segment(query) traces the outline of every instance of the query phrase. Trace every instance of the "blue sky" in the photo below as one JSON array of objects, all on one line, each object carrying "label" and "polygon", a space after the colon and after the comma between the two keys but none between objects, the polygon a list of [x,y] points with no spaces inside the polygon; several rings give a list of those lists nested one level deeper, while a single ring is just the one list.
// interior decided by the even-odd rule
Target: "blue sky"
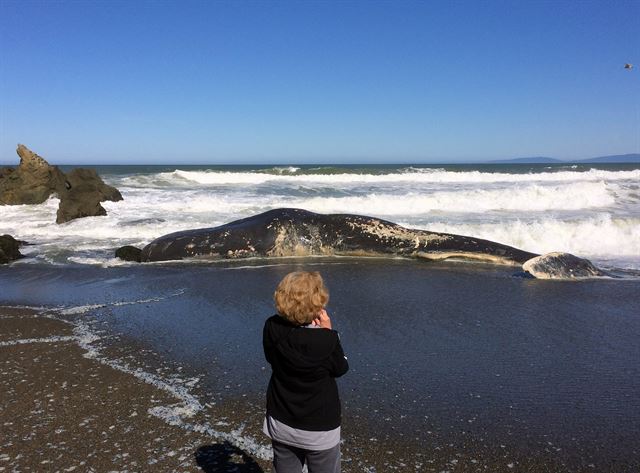
[{"label": "blue sky", "polygon": [[[0,1],[0,162],[16,164],[15,144],[24,143],[53,163],[361,163],[454,162],[532,156],[572,159],[640,151],[640,1],[468,1],[419,2],[401,1],[270,2],[140,1]],[[622,68],[627,61],[637,66],[631,71]]]}]

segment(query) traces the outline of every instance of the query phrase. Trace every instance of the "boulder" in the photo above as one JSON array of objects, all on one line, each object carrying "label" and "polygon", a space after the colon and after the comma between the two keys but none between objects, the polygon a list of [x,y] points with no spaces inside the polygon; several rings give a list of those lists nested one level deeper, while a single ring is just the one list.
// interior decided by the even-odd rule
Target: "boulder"
[{"label": "boulder", "polygon": [[79,217],[106,215],[106,211],[99,203],[107,200],[114,201],[122,200],[122,196],[117,189],[104,183],[95,171],[90,169],[76,168],[66,175],[55,166],[51,166],[41,157],[20,143],[17,148],[17,152],[20,157],[20,164],[15,170],[11,168],[3,168],[0,172],[0,205],[40,204],[47,200],[51,195],[57,195],[60,200],[56,222],[63,223]]},{"label": "boulder", "polygon": [[128,245],[117,249],[115,253],[116,257],[125,261],[141,262],[141,258],[142,250],[133,246]]},{"label": "boulder", "polygon": [[0,176],[0,204],[10,205],[33,204],[39,204],[45,201],[60,188],[64,186],[65,176],[56,166],[51,166],[41,157],[24,146],[19,144],[16,151],[20,157],[20,165],[14,170],[9,171],[5,169]]},{"label": "boulder", "polygon": [[23,257],[19,250],[19,248],[23,242],[17,240],[10,235],[0,235],[0,264],[6,264],[12,261]]},{"label": "boulder", "polygon": [[114,201],[122,200],[122,196],[118,190],[104,183],[95,171],[91,169],[76,168],[67,174],[64,188],[58,191],[60,202],[57,214],[56,223],[62,223],[67,222],[73,219],[89,216],[103,216],[107,214],[105,209],[99,203],[107,200]]},{"label": "boulder", "polygon": [[589,260],[578,257],[569,253],[556,252],[552,252],[532,258],[523,264],[523,269],[536,278],[541,279],[570,279],[589,278],[602,276],[606,276],[606,274],[593,265]]}]

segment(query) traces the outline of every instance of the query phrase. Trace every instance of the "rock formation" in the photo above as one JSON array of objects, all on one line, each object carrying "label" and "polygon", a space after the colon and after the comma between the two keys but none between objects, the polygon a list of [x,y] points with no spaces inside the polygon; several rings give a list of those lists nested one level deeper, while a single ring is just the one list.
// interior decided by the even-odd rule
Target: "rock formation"
[{"label": "rock formation", "polygon": [[73,219],[88,216],[101,216],[106,215],[106,211],[100,204],[100,202],[107,201],[118,201],[123,199],[119,191],[113,187],[106,185],[94,170],[90,169],[76,168],[67,174],[64,188],[57,191],[60,199],[56,222],[63,223]]},{"label": "rock formation", "polygon": [[4,177],[9,176],[14,170],[13,168],[7,167],[5,168],[0,168],[0,179]]},{"label": "rock formation", "polygon": [[55,166],[51,166],[41,157],[21,144],[17,148],[17,152],[20,157],[20,164],[14,171],[5,171],[5,175],[0,175],[0,204],[10,205],[31,204],[40,204],[47,200],[51,194],[56,193],[59,189],[64,187],[65,175]]},{"label": "rock formation", "polygon": [[29,150],[26,146],[19,144],[16,151],[20,157],[20,164],[16,169],[6,168],[0,170],[0,205],[40,204],[47,200],[51,195],[57,195],[60,201],[56,222],[63,223],[79,217],[106,215],[106,211],[99,203],[107,200],[114,201],[123,200],[120,192],[113,187],[106,185],[94,170],[77,168],[66,175],[56,166],[51,166],[43,158]]},{"label": "rock formation", "polygon": [[0,235],[0,264],[6,264],[12,261],[23,257],[19,250],[19,248],[23,242],[17,240],[10,235]]}]

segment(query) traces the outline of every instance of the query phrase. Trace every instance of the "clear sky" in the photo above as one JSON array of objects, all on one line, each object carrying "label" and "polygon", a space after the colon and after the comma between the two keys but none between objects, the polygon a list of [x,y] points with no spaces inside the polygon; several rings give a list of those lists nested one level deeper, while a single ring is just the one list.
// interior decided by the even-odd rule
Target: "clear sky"
[{"label": "clear sky", "polygon": [[[640,152],[640,0],[595,1],[326,1],[271,2],[267,1],[58,1],[0,0],[0,162],[16,164],[15,144],[24,143],[53,163],[351,163],[472,161],[530,156],[548,156],[567,159]],[[636,65],[631,71],[622,68],[627,61]]]}]

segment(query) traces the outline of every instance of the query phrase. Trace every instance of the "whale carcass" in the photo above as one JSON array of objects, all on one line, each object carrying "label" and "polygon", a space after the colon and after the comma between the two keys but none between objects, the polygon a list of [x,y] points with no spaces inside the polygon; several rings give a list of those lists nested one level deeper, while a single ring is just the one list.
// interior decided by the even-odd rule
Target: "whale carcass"
[{"label": "whale carcass", "polygon": [[471,237],[406,228],[391,222],[371,217],[347,214],[319,214],[300,209],[284,208],[273,210],[216,227],[184,231],[165,235],[151,242],[142,251],[142,261],[157,261],[178,260],[186,258],[228,258],[332,255],[345,256],[393,256],[416,257],[438,260],[452,258],[472,259],[504,264],[519,265],[538,255],[494,242]]}]

